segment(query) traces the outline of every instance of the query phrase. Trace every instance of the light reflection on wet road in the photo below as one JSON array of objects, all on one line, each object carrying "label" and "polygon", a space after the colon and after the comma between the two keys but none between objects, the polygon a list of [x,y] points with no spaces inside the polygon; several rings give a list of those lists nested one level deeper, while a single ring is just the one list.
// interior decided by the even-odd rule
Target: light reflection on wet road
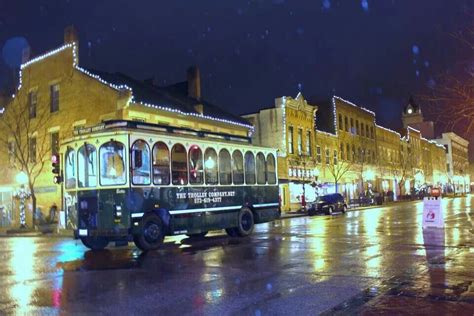
[{"label": "light reflection on wet road", "polygon": [[48,314],[73,313],[113,313],[196,314],[231,314],[256,315],[279,314],[338,314],[358,313],[362,314],[397,313],[425,314],[436,313],[474,313],[474,253],[471,202],[471,197],[445,201],[446,229],[421,229],[422,202],[403,203],[396,206],[351,212],[344,215],[292,218],[256,226],[256,231],[249,239],[230,238],[218,231],[203,239],[192,240],[184,236],[168,238],[162,250],[144,255],[131,245],[98,252],[87,251],[78,241],[54,237],[36,237],[0,238],[0,311],[9,314],[43,313]]}]

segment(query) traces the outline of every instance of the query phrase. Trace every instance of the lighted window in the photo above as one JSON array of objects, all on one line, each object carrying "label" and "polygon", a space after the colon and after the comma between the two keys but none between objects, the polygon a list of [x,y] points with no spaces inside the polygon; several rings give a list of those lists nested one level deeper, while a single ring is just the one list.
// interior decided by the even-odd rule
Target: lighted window
[{"label": "lighted window", "polygon": [[240,185],[244,183],[244,168],[243,157],[242,153],[238,150],[235,150],[232,155],[232,162],[233,182],[235,184]]},{"label": "lighted window", "polygon": [[51,152],[52,154],[56,154],[59,153],[59,132],[54,132],[50,134],[51,138],[50,137],[51,147]]},{"label": "lighted window", "polygon": [[311,131],[307,131],[306,138],[306,153],[310,156],[312,155],[311,144],[312,146],[311,135]]},{"label": "lighted window", "polygon": [[157,142],[153,147],[153,183],[159,185],[170,185],[170,163],[169,150],[165,143],[161,142]]},{"label": "lighted window", "polygon": [[252,152],[248,151],[245,155],[245,180],[246,184],[255,184],[256,180],[255,167],[255,158]]},{"label": "lighted window", "polygon": [[290,154],[292,154],[294,153],[293,140],[293,128],[294,127],[290,126],[288,128],[288,149]]},{"label": "lighted window", "polygon": [[150,150],[148,145],[145,141],[141,140],[136,140],[132,146],[131,159],[131,164],[132,180],[133,184],[142,185],[146,185],[151,183],[150,160]]},{"label": "lighted window", "polygon": [[216,151],[212,148],[207,148],[204,155],[204,161],[205,179],[205,183],[211,185],[219,184],[218,183],[218,162],[217,155]]},{"label": "lighted window", "polygon": [[274,155],[270,153],[270,154],[267,155],[266,165],[266,169],[267,179],[268,184],[276,184],[276,170],[275,159]]},{"label": "lighted window", "polygon": [[232,179],[231,162],[231,158],[230,154],[226,149],[222,149],[219,153],[219,181],[221,185],[228,185],[232,184]]},{"label": "lighted window", "polygon": [[298,129],[298,137],[297,142],[298,150],[298,154],[301,154],[302,152],[302,129]]},{"label": "lighted window", "polygon": [[99,151],[100,159],[100,181],[101,185],[107,186],[116,185],[121,185],[126,183],[126,172],[124,160],[125,154],[125,148],[123,144],[117,141],[112,141],[105,143],[101,146]]},{"label": "lighted window", "polygon": [[330,152],[329,148],[326,148],[325,155],[326,153],[326,164],[328,165],[330,162]]},{"label": "lighted window", "polygon": [[187,173],[187,159],[186,150],[184,146],[180,144],[176,144],[172,147],[171,154],[171,162],[172,184],[175,185],[184,185],[188,183]]},{"label": "lighted window", "polygon": [[337,150],[334,150],[333,153],[333,164],[336,165],[337,165],[338,161],[338,157]]},{"label": "lighted window", "polygon": [[97,154],[96,149],[93,145],[89,144],[85,144],[79,148],[78,153],[78,187],[83,188],[93,187],[97,186]]},{"label": "lighted window", "polygon": [[261,152],[257,154],[256,159],[257,180],[257,184],[265,184],[266,182],[266,174],[265,176],[266,171],[265,160],[265,156]]},{"label": "lighted window", "polygon": [[188,158],[189,158],[188,164],[189,166],[189,184],[204,184],[204,176],[203,155],[201,149],[197,145],[193,145],[189,150]]},{"label": "lighted window", "polygon": [[75,150],[71,148],[68,148],[65,155],[64,165],[65,181],[65,185],[66,189],[72,189],[76,187],[76,157]]},{"label": "lighted window", "polygon": [[316,154],[317,162],[320,163],[321,163],[322,159],[321,154],[321,147],[319,146],[316,147],[317,151]]}]

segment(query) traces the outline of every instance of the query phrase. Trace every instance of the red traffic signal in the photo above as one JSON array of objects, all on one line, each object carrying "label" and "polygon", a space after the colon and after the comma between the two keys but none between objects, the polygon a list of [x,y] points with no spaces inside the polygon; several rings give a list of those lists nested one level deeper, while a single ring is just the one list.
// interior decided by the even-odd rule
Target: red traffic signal
[{"label": "red traffic signal", "polygon": [[52,163],[52,173],[55,174],[53,180],[55,184],[60,184],[62,181],[62,179],[60,167],[60,155],[58,154],[53,154],[51,159]]}]

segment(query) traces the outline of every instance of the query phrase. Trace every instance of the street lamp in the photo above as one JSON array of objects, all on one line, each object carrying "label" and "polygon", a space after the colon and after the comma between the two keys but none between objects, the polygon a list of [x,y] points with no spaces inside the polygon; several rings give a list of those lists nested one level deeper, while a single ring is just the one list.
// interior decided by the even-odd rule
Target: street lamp
[{"label": "street lamp", "polygon": [[19,203],[20,215],[20,228],[26,228],[25,204],[25,202],[31,195],[25,187],[25,186],[28,182],[28,176],[24,171],[20,171],[15,177],[16,181],[20,186],[20,188],[15,192],[14,196],[15,198],[19,199],[20,205]]}]

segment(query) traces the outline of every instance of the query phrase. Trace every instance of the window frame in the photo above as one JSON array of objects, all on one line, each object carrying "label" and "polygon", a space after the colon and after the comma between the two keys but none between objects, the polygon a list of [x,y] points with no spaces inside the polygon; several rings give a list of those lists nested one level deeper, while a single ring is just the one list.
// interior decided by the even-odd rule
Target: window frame
[{"label": "window frame", "polygon": [[[58,83],[54,83],[50,85],[50,113],[54,113],[59,111],[60,105],[60,87]],[[56,87],[57,89],[57,90],[55,89]]]},{"label": "window frame", "polygon": [[[152,156],[151,162],[152,180],[153,185],[162,186],[167,186],[171,185],[171,152],[169,147],[165,142],[161,141],[156,141],[153,145],[151,154]],[[168,160],[168,164],[167,168],[168,172],[168,182],[166,183],[157,183],[157,181],[155,181],[155,167],[157,168],[160,166],[155,164],[155,147],[157,151],[158,150],[160,149],[156,147],[158,144],[162,144],[166,148]],[[159,178],[163,180],[163,177]]]},{"label": "window frame", "polygon": [[[99,186],[103,187],[122,186],[127,185],[127,168],[128,164],[127,157],[127,146],[123,143],[122,142],[117,140],[112,139],[108,141],[103,143],[102,143],[96,151],[98,154],[98,174],[97,176],[99,180],[98,183]],[[107,144],[111,143],[114,142],[121,144],[123,146],[123,150],[124,152],[122,157],[123,161],[123,165],[124,171],[123,170],[124,177],[124,179],[123,183],[103,184],[102,181],[102,160],[101,149]]]},{"label": "window frame", "polygon": [[[129,151],[130,157],[129,161],[130,163],[130,167],[131,181],[133,185],[143,186],[147,186],[151,185],[153,181],[152,178],[153,178],[152,171],[152,159],[153,154],[147,141],[143,139],[136,139],[130,148],[130,153]],[[135,163],[134,158],[134,150],[135,152],[134,146],[139,142],[140,142],[144,143],[146,150],[147,148],[148,154],[148,159],[149,163],[148,164],[148,170],[149,174],[148,178],[148,182],[144,183],[135,183],[134,178],[135,177],[134,172],[136,170],[132,164]],[[143,150],[142,153],[142,164],[144,163],[143,154]]]}]

